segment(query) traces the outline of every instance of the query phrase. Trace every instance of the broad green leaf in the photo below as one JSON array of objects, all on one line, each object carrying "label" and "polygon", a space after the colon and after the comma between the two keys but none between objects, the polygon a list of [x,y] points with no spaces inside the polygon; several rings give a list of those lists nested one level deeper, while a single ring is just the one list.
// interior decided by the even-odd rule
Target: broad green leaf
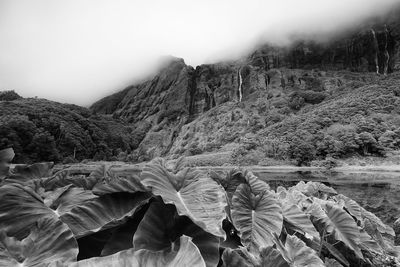
[{"label": "broad green leaf", "polygon": [[226,215],[225,211],[226,201],[225,192],[222,187],[204,173],[199,171],[191,170],[187,168],[175,174],[169,171],[158,161],[146,165],[141,174],[141,180],[143,185],[149,188],[154,195],[162,196],[163,201],[167,204],[175,204],[178,214],[187,216],[195,223],[208,232],[217,236],[225,238],[225,233],[222,228],[222,222]]},{"label": "broad green leaf", "polygon": [[44,204],[42,198],[30,188],[19,184],[7,184],[0,187],[0,229],[6,232],[9,236],[13,236],[21,239],[27,236],[31,227],[41,218],[50,218],[55,220],[59,220],[55,213]]},{"label": "broad green leaf", "polygon": [[15,267],[23,266],[28,267],[38,266],[36,267],[48,266],[57,261],[62,262],[66,264],[70,262],[76,261],[78,253],[78,245],[71,232],[67,226],[60,221],[54,220],[48,218],[44,218],[38,220],[32,228],[30,228],[31,231],[29,235],[21,241],[13,237],[8,237],[5,232],[1,231],[0,234],[0,266]]},{"label": "broad green leaf", "polygon": [[297,205],[293,204],[286,203],[282,203],[282,209],[284,221],[288,223],[290,226],[292,230],[302,233],[304,235],[308,234],[309,235],[316,241],[320,240],[320,236],[319,234],[312,223],[309,217],[303,212],[300,209]]},{"label": "broad green leaf", "polygon": [[240,184],[245,184],[249,185],[252,191],[257,194],[265,190],[269,190],[270,188],[268,184],[261,180],[257,177],[251,172],[246,170],[237,169],[233,169],[225,173],[225,176],[221,176],[214,172],[211,173],[211,177],[223,186],[226,191],[228,198],[229,202],[231,202],[232,197],[235,192],[237,188]]},{"label": "broad green leaf", "polygon": [[340,204],[341,204],[346,208],[348,212],[358,220],[360,221],[362,220],[361,213],[361,206],[355,201],[350,198],[345,196],[341,194],[340,194],[335,197],[339,203]]},{"label": "broad green leaf", "polygon": [[101,256],[106,256],[111,255],[120,251],[133,248],[133,244],[132,240],[137,228],[143,217],[145,209],[146,211],[146,205],[141,208],[141,209],[136,211],[132,218],[129,218],[124,224],[120,226],[115,229],[109,229],[112,233],[105,243],[103,247],[101,252]]},{"label": "broad green leaf", "polygon": [[81,205],[75,207],[69,211],[61,215],[60,219],[70,227],[76,238],[79,238],[86,235],[113,227],[114,227],[124,222],[129,217],[133,215],[137,208],[145,204],[151,196],[146,193],[126,194],[128,193],[121,193],[117,194],[112,194],[106,195],[87,201]]},{"label": "broad green leaf", "polygon": [[325,261],[325,266],[328,267],[342,267],[342,264],[341,264],[334,259],[328,258],[326,258]]},{"label": "broad green leaf", "polygon": [[325,266],[321,259],[317,255],[316,251],[307,246],[304,242],[295,236],[287,235],[285,244],[284,246],[276,235],[276,242],[277,248],[280,252],[284,259],[288,262],[291,267],[323,267]]},{"label": "broad green leaf", "polygon": [[143,249],[136,251],[133,249],[125,250],[109,256],[92,258],[74,263],[69,265],[69,267],[107,267],[111,266],[126,267],[183,267],[187,266],[200,267],[205,267],[205,263],[198,249],[187,236],[182,236],[179,241],[175,242],[172,250],[152,251]]},{"label": "broad green leaf", "polygon": [[293,188],[309,196],[317,196],[321,194],[321,193],[326,194],[331,194],[335,195],[338,193],[334,189],[323,184],[324,183],[310,181],[306,183],[302,181],[295,186]]},{"label": "broad green leaf", "polygon": [[361,208],[361,216],[363,219],[368,219],[377,229],[380,233],[390,235],[394,237],[395,235],[394,229],[385,224],[374,214],[368,211],[363,208]]},{"label": "broad green leaf", "polygon": [[150,206],[137,229],[133,239],[133,246],[135,250],[146,249],[153,251],[157,251],[167,249],[171,247],[174,241],[182,235],[188,236],[192,238],[192,242],[198,247],[207,266],[217,266],[219,259],[219,238],[205,231],[194,223],[187,217],[177,216],[175,207],[172,205],[166,205],[161,202],[153,202]]},{"label": "broad green leaf", "polygon": [[335,246],[330,244],[323,240],[322,243],[322,244],[330,253],[335,259],[341,263],[341,266],[345,266],[346,267],[350,266],[350,264],[345,257]]},{"label": "broad green leaf", "polygon": [[97,195],[102,195],[112,193],[125,192],[132,193],[139,192],[143,192],[147,190],[144,187],[141,183],[139,177],[135,175],[132,175],[128,177],[120,177],[116,176],[110,180],[106,180],[98,182],[93,188],[93,193]]},{"label": "broad green leaf", "polygon": [[30,165],[16,165],[12,171],[12,179],[17,180],[23,181],[28,181],[34,179],[42,178],[51,176],[52,170],[54,163],[52,162],[45,162],[43,163],[37,163]]},{"label": "broad green leaf", "polygon": [[0,162],[3,162],[8,163],[12,161],[15,155],[14,150],[11,148],[8,148],[0,150]]},{"label": "broad green leaf", "polygon": [[55,189],[57,190],[44,192],[40,194],[44,200],[44,204],[55,212],[59,216],[60,216],[69,211],[76,206],[81,205],[86,202],[93,199],[97,198],[97,196],[93,195],[91,191],[85,190],[81,188],[72,187],[71,185],[60,188]]},{"label": "broad green leaf", "polygon": [[98,179],[94,177],[87,177],[83,175],[75,175],[71,176],[68,170],[62,170],[53,175],[52,177],[40,179],[37,179],[33,181],[36,187],[43,187],[47,191],[54,190],[58,188],[63,187],[70,185],[88,190],[92,190],[93,187],[98,183]]},{"label": "broad green leaf", "polygon": [[11,162],[15,155],[15,154],[12,148],[8,148],[6,149],[0,150],[0,179],[2,179],[9,174],[9,168],[8,163]]},{"label": "broad green leaf", "polygon": [[326,216],[322,218],[322,222],[326,225],[325,231],[328,233],[333,233],[334,239],[341,241],[354,251],[358,257],[363,258],[363,256],[359,247],[360,239],[360,233],[357,225],[352,217],[348,213],[338,206],[327,204],[325,206]]},{"label": "broad green leaf", "polygon": [[282,256],[278,250],[272,247],[269,247],[262,249],[260,257],[261,257],[261,267],[289,267],[289,265]]},{"label": "broad green leaf", "polygon": [[226,248],[223,253],[222,255],[223,267],[239,266],[242,267],[254,267],[255,265],[253,261],[252,261],[247,257],[246,256],[241,249],[236,249]]},{"label": "broad green leaf", "polygon": [[251,252],[258,252],[260,248],[274,245],[273,244],[273,238],[274,234],[280,234],[281,232],[283,221],[282,210],[274,194],[267,190],[256,195],[253,193],[248,185],[242,184],[237,189],[232,199],[232,207],[231,212],[234,226],[238,231],[243,244],[247,246]]}]

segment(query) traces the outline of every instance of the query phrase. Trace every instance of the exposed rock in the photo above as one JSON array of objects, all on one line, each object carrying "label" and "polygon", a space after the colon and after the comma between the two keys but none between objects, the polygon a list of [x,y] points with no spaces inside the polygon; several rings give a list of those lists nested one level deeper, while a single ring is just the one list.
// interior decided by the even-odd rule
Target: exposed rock
[{"label": "exposed rock", "polygon": [[[386,74],[400,68],[400,23],[395,12],[383,20],[378,20],[349,34],[343,35],[324,43],[302,40],[289,47],[274,47],[270,45],[264,45],[247,57],[240,61],[201,65],[195,69],[185,64],[183,60],[175,58],[151,79],[143,83],[131,86],[120,92],[96,102],[91,108],[94,112],[110,114],[147,131],[139,145],[138,154],[145,159],[162,156],[172,152],[177,153],[183,149],[197,151],[192,139],[187,145],[184,140],[187,133],[191,133],[199,138],[200,143],[207,142],[198,136],[197,130],[206,136],[213,131],[218,131],[218,127],[225,127],[217,123],[211,127],[201,124],[203,114],[213,115],[209,111],[222,105],[232,107],[242,102],[267,101],[269,108],[283,109],[283,115],[292,112],[287,109],[299,110],[309,104],[314,105],[320,103],[344,86],[345,80],[352,80],[350,86],[357,87],[359,77],[333,74],[332,71],[376,72]],[[223,121],[244,128],[236,123],[250,125],[254,120],[253,116],[265,116],[252,111],[238,120],[234,118],[239,114],[229,113]],[[364,76],[359,83],[364,83],[366,78]],[[263,122],[259,125],[270,125]]]}]

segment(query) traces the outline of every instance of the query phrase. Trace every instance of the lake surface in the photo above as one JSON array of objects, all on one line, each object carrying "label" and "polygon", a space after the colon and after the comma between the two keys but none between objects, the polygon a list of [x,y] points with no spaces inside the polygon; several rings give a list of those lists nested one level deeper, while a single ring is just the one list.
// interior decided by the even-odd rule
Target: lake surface
[{"label": "lake surface", "polygon": [[286,173],[278,172],[254,172],[254,174],[264,181],[268,182],[273,189],[279,186],[288,187],[293,186],[300,181],[316,181],[321,182],[333,188],[338,192],[351,198],[356,201],[367,210],[372,212],[382,219],[386,223],[390,225],[400,217],[400,173],[344,173],[322,172],[290,172]]}]

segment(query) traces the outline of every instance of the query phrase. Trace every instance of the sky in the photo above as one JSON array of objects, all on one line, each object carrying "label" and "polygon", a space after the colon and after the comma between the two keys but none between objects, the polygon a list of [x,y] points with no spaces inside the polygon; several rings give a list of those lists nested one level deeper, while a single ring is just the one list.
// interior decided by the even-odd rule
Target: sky
[{"label": "sky", "polygon": [[38,97],[63,102],[88,106],[97,100],[154,74],[160,63],[160,58],[170,55],[177,57],[184,58],[186,63],[195,67],[201,64],[240,58],[260,43],[267,42],[278,44],[288,44],[293,35],[326,35],[353,27],[370,16],[383,14],[400,0],[227,0],[94,0],[0,0],[0,90],[15,90],[24,97]]}]

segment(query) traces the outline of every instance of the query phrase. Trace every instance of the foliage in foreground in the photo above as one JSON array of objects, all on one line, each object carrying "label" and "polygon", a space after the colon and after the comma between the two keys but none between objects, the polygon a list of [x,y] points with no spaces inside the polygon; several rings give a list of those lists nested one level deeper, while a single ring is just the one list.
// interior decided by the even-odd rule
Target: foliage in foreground
[{"label": "foliage in foreground", "polygon": [[336,193],[334,189],[317,182],[300,183],[288,189],[282,187],[272,190],[269,185],[247,171],[233,170],[223,176],[182,167],[185,162],[179,161],[172,169],[161,159],[157,159],[146,165],[139,175],[131,174],[120,177],[104,165],[87,177],[80,175],[71,176],[65,171],[50,175],[52,164],[44,163],[20,166],[10,171],[7,163],[15,156],[12,149],[0,150],[0,266],[205,266],[388,266],[396,266],[398,250],[393,244],[394,230],[349,198]]}]

